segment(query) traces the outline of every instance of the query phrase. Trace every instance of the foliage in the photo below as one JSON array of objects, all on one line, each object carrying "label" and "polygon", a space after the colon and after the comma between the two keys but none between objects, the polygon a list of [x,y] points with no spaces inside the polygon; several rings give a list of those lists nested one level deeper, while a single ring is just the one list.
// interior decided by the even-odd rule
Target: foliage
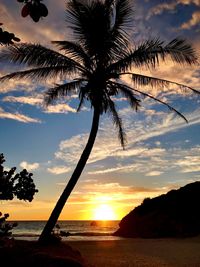
[{"label": "foliage", "polygon": [[9,170],[10,171],[5,171],[3,166],[1,165],[5,162],[4,155],[0,153],[0,200],[12,200],[15,196],[20,200],[28,200],[30,203],[33,199],[34,194],[39,191],[35,188],[35,185],[32,178],[33,174],[32,173],[28,173],[26,169],[23,170],[19,173],[15,174],[16,168],[14,167]]},{"label": "foliage", "polygon": [[[22,200],[31,202],[33,199],[34,194],[38,192],[36,188],[32,178],[30,178],[34,175],[32,173],[28,173],[26,169],[23,170],[19,173],[15,174],[16,168],[14,167],[12,168],[8,171],[4,170],[3,163],[5,162],[4,155],[0,153],[0,200],[12,200],[15,196],[20,200]],[[18,223],[7,223],[6,220],[9,216],[9,214],[4,214],[3,216],[1,212],[0,213],[0,237],[6,237],[11,235],[12,234],[11,230],[18,225],[16,224]]]},{"label": "foliage", "polygon": [[[15,36],[14,33],[10,33],[6,31],[4,31],[1,27],[0,30],[0,44],[3,45],[10,45],[15,43],[13,42],[18,42],[21,40]],[[0,23],[0,26],[4,24]]]},{"label": "foliage", "polygon": [[21,11],[21,16],[24,17],[30,16],[34,22],[38,22],[39,21],[41,17],[46,17],[48,15],[48,11],[47,6],[40,2],[43,0],[17,0],[18,2],[25,3]]},{"label": "foliage", "polygon": [[19,224],[16,223],[7,223],[6,220],[9,216],[9,214],[6,214],[2,215],[1,211],[0,214],[0,238],[4,237],[11,236],[12,232],[10,231]]},{"label": "foliage", "polygon": [[131,237],[158,238],[161,237],[180,237],[195,236],[200,234],[200,215],[199,211],[200,193],[200,182],[193,182],[182,187],[177,190],[172,190],[167,193],[151,199],[150,198],[146,198],[141,205],[138,206],[122,219],[119,225],[120,227],[115,234],[116,236]]}]

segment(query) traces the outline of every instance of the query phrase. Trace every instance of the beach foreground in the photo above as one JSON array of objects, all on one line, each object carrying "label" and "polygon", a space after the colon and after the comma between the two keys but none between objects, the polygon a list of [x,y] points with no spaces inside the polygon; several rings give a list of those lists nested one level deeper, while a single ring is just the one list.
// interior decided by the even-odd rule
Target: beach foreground
[{"label": "beach foreground", "polygon": [[6,266],[25,267],[29,266],[30,267],[80,267],[163,267],[200,267],[200,237],[195,238],[177,239],[127,239],[99,241],[65,241],[55,244],[42,245],[35,241],[14,240],[6,246],[0,247],[1,261],[7,263]]},{"label": "beach foreground", "polygon": [[89,264],[99,267],[133,267],[137,266],[146,267],[162,267],[160,266],[177,267],[200,267],[200,236],[195,238],[175,239],[127,239],[108,241],[86,241],[66,242],[73,248],[79,250],[82,256],[87,260]]}]

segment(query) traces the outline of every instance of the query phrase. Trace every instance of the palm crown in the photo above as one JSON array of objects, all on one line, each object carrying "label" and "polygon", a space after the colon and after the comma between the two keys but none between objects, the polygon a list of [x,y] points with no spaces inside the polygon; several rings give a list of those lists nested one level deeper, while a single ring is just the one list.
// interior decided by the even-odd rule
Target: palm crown
[{"label": "palm crown", "polygon": [[[13,62],[25,63],[34,68],[19,72],[12,73],[0,79],[21,78],[27,77],[31,78],[44,79],[59,76],[66,79],[75,78],[62,84],[57,84],[52,88],[47,90],[45,98],[46,104],[49,104],[58,98],[74,93],[78,93],[80,100],[78,110],[80,110],[85,100],[89,100],[93,108],[98,110],[100,114],[108,111],[112,114],[113,120],[119,131],[119,137],[122,145],[124,148],[125,135],[123,129],[121,120],[112,97],[121,94],[127,99],[132,107],[137,110],[140,103],[140,96],[147,96],[165,105],[186,120],[184,116],[175,109],[166,103],[138,89],[138,86],[146,85],[157,86],[167,86],[173,82],[133,73],[131,69],[145,66],[153,68],[168,56],[177,63],[185,64],[191,64],[196,63],[197,59],[193,50],[184,40],[176,39],[167,44],[158,39],[149,40],[136,47],[132,46],[127,32],[133,25],[131,0],[108,0],[102,1],[98,0],[94,1],[87,0],[83,1],[79,0],[70,0],[67,4],[67,21],[74,34],[74,41],[52,41],[64,53],[59,53],[40,45],[30,44],[21,44],[12,46],[3,51],[1,58],[8,59]],[[129,74],[135,86],[131,87],[119,80],[124,74]],[[174,83],[181,87],[184,85]],[[197,90],[187,87],[195,92]]]}]

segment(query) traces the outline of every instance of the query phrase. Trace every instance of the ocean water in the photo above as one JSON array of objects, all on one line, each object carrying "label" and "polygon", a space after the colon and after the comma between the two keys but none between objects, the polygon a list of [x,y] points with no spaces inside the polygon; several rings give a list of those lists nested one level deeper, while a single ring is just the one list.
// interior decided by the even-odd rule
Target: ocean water
[{"label": "ocean water", "polygon": [[[58,223],[60,230],[71,233],[68,237],[62,237],[62,241],[87,241],[92,240],[96,241],[101,240],[116,240],[121,239],[112,235],[118,228],[119,221],[95,221],[95,223],[92,221],[59,221]],[[18,226],[12,230],[13,235],[16,239],[29,240],[37,240],[46,222],[44,221],[18,221]],[[60,231],[56,229],[55,231]]]}]

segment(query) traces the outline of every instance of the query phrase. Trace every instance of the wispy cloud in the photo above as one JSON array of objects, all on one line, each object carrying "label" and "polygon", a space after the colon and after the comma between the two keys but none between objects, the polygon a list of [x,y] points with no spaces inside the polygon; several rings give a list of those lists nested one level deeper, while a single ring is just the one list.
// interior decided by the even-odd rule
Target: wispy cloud
[{"label": "wispy cloud", "polygon": [[122,166],[118,166],[111,168],[103,168],[102,170],[90,171],[89,170],[88,174],[93,175],[100,174],[104,174],[116,172],[131,172],[138,169],[140,166],[140,164],[128,164],[130,165],[125,164]]},{"label": "wispy cloud", "polygon": [[[20,80],[13,80],[13,79],[7,82],[1,82],[0,92],[1,94],[5,94],[10,92],[17,91],[22,92],[20,91],[32,92],[37,86],[33,81],[25,80],[26,79]],[[0,77],[4,76],[7,72],[8,73],[12,72],[12,70],[4,72],[2,72],[0,73]],[[7,69],[8,67],[5,63],[5,68]]]},{"label": "wispy cloud", "polygon": [[200,11],[197,11],[192,14],[192,18],[188,21],[182,24],[180,28],[183,29],[190,29],[190,28],[199,24],[200,26]]},{"label": "wispy cloud", "polygon": [[100,183],[88,183],[83,186],[80,192],[76,191],[72,195],[70,199],[70,204],[82,204],[84,203],[88,205],[99,205],[104,203],[108,204],[112,204],[113,202],[115,206],[120,205],[121,211],[124,210],[124,207],[129,207],[129,209],[133,209],[137,205],[142,202],[143,199],[147,197],[155,197],[168,191],[168,187],[159,188],[153,187],[142,187],[123,185],[119,183],[104,183],[98,182]]},{"label": "wispy cloud", "polygon": [[70,167],[62,166],[57,166],[49,168],[48,167],[47,171],[53,174],[56,174],[57,175],[69,172],[71,169]]},{"label": "wispy cloud", "polygon": [[7,96],[3,98],[3,101],[6,102],[15,103],[26,104],[34,106],[36,106],[43,109],[45,113],[64,113],[66,114],[70,112],[74,113],[77,111],[66,103],[60,103],[53,105],[45,106],[43,105],[44,101],[43,100],[43,96],[40,94],[33,96],[22,96],[18,97],[12,96]]},{"label": "wispy cloud", "polygon": [[39,163],[29,163],[25,161],[23,161],[20,163],[20,167],[24,169],[28,169],[26,170],[31,171],[38,169],[40,167]]},{"label": "wispy cloud", "polygon": [[12,113],[4,111],[0,106],[0,118],[3,119],[10,119],[25,123],[41,123],[41,120],[33,118],[30,117],[19,113]]},{"label": "wispy cloud", "polygon": [[[188,126],[182,119],[178,117],[174,117],[171,113],[160,116],[148,116],[144,119],[140,121],[138,120],[134,123],[132,123],[132,119],[133,113],[130,109],[124,109],[120,112],[123,114],[124,122],[127,134],[128,145],[125,151],[121,150],[118,140],[113,136],[116,136],[116,133],[114,129],[110,127],[110,121],[106,119],[103,123],[101,127],[93,150],[90,158],[88,163],[92,163],[112,157],[117,158],[127,158],[132,156],[141,155],[142,157],[159,156],[165,153],[165,149],[157,147],[153,149],[151,149],[144,147],[138,147],[137,143],[146,141],[150,138],[163,135],[167,133],[172,132],[188,127]],[[81,134],[73,137],[67,140],[61,142],[59,146],[59,150],[55,154],[56,158],[61,159],[70,164],[75,164],[77,161],[86,143],[87,137],[88,139],[88,134]],[[199,111],[198,109],[185,115],[189,121],[189,126],[192,125],[200,123]]]},{"label": "wispy cloud", "polygon": [[71,107],[68,104],[64,103],[66,104],[61,104],[49,105],[47,108],[46,106],[45,113],[66,113],[70,112],[75,113],[76,111],[77,110]]},{"label": "wispy cloud", "polygon": [[165,3],[159,4],[150,9],[147,15],[147,19],[148,19],[153,16],[156,15],[160,15],[165,11],[173,11],[177,5],[177,1],[175,2],[169,3],[171,4]]},{"label": "wispy cloud", "polygon": [[7,96],[3,98],[4,103],[5,102],[16,103],[26,104],[33,105],[41,105],[43,103],[43,99],[41,97],[35,96],[31,97],[33,96],[22,96],[18,97],[12,96]]},{"label": "wispy cloud", "polygon": [[152,16],[156,15],[160,15],[165,11],[174,11],[178,5],[189,5],[193,4],[197,6],[200,6],[200,1],[198,0],[176,0],[178,1],[173,1],[170,3],[162,3],[157,5],[150,9],[149,13],[148,11],[147,19],[148,19]]},{"label": "wispy cloud", "polygon": [[181,172],[184,173],[196,172],[200,172],[200,147],[198,146],[197,146],[188,151],[182,155],[181,159],[177,160],[177,162],[175,164],[179,167]]},{"label": "wispy cloud", "polygon": [[160,171],[153,171],[146,173],[146,176],[159,176],[164,172]]}]

